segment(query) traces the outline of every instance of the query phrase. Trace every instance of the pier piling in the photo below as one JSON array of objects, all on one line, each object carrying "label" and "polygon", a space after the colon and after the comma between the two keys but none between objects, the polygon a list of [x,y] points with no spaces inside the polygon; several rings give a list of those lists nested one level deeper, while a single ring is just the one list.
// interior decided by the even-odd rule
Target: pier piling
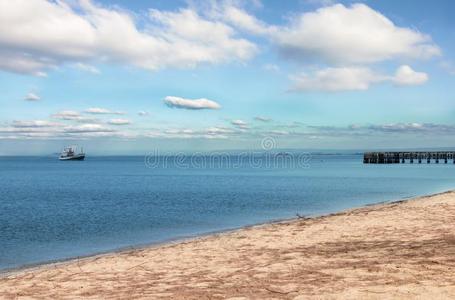
[{"label": "pier piling", "polygon": [[419,165],[421,164],[423,159],[426,159],[428,165],[433,161],[438,165],[441,159],[445,164],[449,163],[450,158],[455,165],[455,151],[424,151],[408,152],[402,151],[396,152],[368,152],[364,153],[363,163],[368,164],[393,164],[406,163],[407,159],[412,165],[416,159]]}]

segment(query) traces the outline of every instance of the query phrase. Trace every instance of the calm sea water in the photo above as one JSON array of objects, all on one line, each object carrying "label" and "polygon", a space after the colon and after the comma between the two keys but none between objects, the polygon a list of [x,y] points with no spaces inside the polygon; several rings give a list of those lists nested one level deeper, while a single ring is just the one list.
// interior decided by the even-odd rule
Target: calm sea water
[{"label": "calm sea water", "polygon": [[455,164],[409,165],[363,165],[360,155],[313,155],[306,168],[296,165],[268,166],[241,159],[221,164],[181,164],[190,158],[180,157],[177,163],[173,161],[162,164],[145,163],[144,157],[89,157],[84,162],[59,162],[53,157],[0,157],[0,269],[5,269],[107,251],[125,247],[142,245],[232,228],[284,218],[294,217],[296,213],[304,215],[318,215],[377,202],[393,200],[455,188]]}]

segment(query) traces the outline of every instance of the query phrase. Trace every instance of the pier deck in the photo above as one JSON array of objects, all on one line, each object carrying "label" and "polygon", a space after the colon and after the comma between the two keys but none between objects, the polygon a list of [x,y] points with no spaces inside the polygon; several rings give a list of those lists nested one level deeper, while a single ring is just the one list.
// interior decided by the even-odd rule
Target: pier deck
[{"label": "pier deck", "polygon": [[447,164],[450,160],[455,165],[455,151],[418,151],[414,152],[410,151],[411,152],[368,152],[364,153],[364,157],[363,162],[366,164],[387,164],[412,163],[429,163],[433,162],[437,164],[439,163],[443,163]]}]

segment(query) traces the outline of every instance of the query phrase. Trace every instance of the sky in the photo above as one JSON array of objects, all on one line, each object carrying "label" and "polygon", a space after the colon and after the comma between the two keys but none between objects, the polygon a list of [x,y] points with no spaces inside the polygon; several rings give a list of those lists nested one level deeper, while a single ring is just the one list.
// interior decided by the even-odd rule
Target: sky
[{"label": "sky", "polygon": [[88,154],[142,154],[156,151],[187,152],[252,149],[260,149],[266,140],[272,140],[274,147],[300,149],[351,149],[362,150],[408,148],[454,147],[455,128],[455,21],[452,16],[455,6],[453,1],[394,0],[342,1],[321,0],[269,1],[262,0],[188,1],[66,0],[0,0],[0,155],[44,155],[58,152],[66,145],[77,144],[83,146]]}]

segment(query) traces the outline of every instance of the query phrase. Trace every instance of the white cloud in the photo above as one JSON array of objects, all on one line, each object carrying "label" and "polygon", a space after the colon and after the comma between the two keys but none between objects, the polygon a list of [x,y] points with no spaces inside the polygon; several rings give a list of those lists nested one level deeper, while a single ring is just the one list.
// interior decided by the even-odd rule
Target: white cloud
[{"label": "white cloud", "polygon": [[205,19],[193,10],[185,9],[174,12],[167,12],[152,10],[149,17],[143,20],[140,27],[132,14],[114,7],[102,7],[93,3],[89,0],[70,1],[22,0],[0,0],[0,69],[8,71],[39,76],[44,76],[46,70],[55,68],[65,63],[82,63],[82,68],[90,61],[121,63],[152,70],[168,67],[186,68],[205,63],[219,63],[235,60],[247,60],[255,54],[257,49],[253,43],[235,36],[235,31],[229,26],[221,22]]},{"label": "white cloud", "polygon": [[180,67],[192,67],[199,63],[216,63],[235,59],[242,60],[246,60],[250,58],[256,53],[257,49],[255,45],[244,39],[238,38],[234,38],[235,31],[227,25],[221,22],[204,19],[193,10],[187,9],[182,9],[177,12],[163,12],[156,10],[151,10],[151,19],[160,24],[162,28],[156,28],[155,34],[159,37],[170,42],[170,49],[159,57],[160,63],[168,61],[167,65],[172,65]]},{"label": "white cloud", "polygon": [[206,129],[206,134],[211,135],[222,135],[231,134],[235,133],[235,131],[231,129],[223,127],[211,127]]},{"label": "white cloud", "polygon": [[422,72],[418,72],[414,71],[411,67],[407,65],[403,65],[398,68],[396,72],[395,76],[393,80],[397,85],[420,85],[428,81],[429,78],[427,74]]},{"label": "white cloud", "polygon": [[60,123],[51,122],[46,120],[40,120],[24,121],[20,121],[16,120],[12,122],[12,127],[19,128],[33,128],[52,127],[57,127],[61,125]]},{"label": "white cloud", "polygon": [[56,119],[67,120],[77,120],[82,117],[81,116],[80,113],[76,111],[66,110],[65,111],[61,111],[57,113],[52,115],[52,117]]},{"label": "white cloud", "polygon": [[31,92],[29,93],[25,96],[24,100],[29,101],[37,101],[41,99],[40,96],[39,96],[36,94]]},{"label": "white cloud", "polygon": [[411,28],[396,26],[390,19],[366,5],[359,3],[348,6],[341,4],[335,4],[330,0],[306,0],[310,3],[324,6],[314,11],[296,14],[291,18],[289,24],[281,26],[274,26],[258,20],[255,16],[238,7],[231,1],[224,5],[215,5],[215,16],[231,24],[235,27],[250,33],[268,37],[278,48],[283,56],[305,63],[316,60],[321,62],[340,65],[367,64],[388,60],[404,58],[425,59],[442,54],[440,48],[432,41],[430,36]]},{"label": "white cloud", "polygon": [[294,18],[289,26],[280,28],[272,37],[273,41],[277,44],[282,54],[287,57],[295,59],[301,62],[307,62],[313,59],[321,60],[327,63],[343,64],[341,65],[372,63],[399,58],[427,58],[441,54],[439,47],[432,42],[430,36],[423,34],[416,30],[397,26],[385,16],[364,4],[355,4],[349,7],[339,4],[321,8],[313,12],[304,13]]},{"label": "white cloud", "polygon": [[81,124],[83,125],[71,126],[66,126],[63,130],[63,132],[68,133],[92,133],[101,132],[105,133],[108,132],[110,132],[108,133],[116,131],[112,129],[107,127],[100,124]]},{"label": "white cloud", "polygon": [[17,120],[4,127],[0,127],[0,139],[75,139],[99,137],[117,137],[121,138],[134,136],[134,134],[130,132],[120,132],[101,124],[93,124],[89,123],[80,125],[64,125],[66,124],[52,122],[45,120],[17,121]]},{"label": "white cloud", "polygon": [[149,116],[151,114],[149,112],[145,111],[139,111],[138,114],[140,116],[144,116],[142,117],[146,116]]},{"label": "white cloud", "polygon": [[125,114],[125,112],[119,111],[113,111],[105,108],[93,107],[91,108],[89,108],[84,111],[85,113],[94,114],[108,114],[121,115]]},{"label": "white cloud", "polygon": [[127,119],[123,119],[117,118],[119,119],[113,119],[109,120],[109,122],[108,123],[112,125],[128,125],[132,123]]},{"label": "white cloud", "polygon": [[238,119],[234,120],[232,120],[231,123],[233,125],[239,128],[240,129],[244,129],[242,130],[248,129],[248,123],[245,122],[245,121]]},{"label": "white cloud", "polygon": [[219,109],[221,106],[216,102],[215,101],[203,98],[197,99],[189,99],[178,97],[172,96],[169,96],[165,97],[164,102],[167,106],[175,108],[180,108],[193,110],[208,109]]},{"label": "white cloud", "polygon": [[238,120],[232,120],[231,123],[232,124],[236,126],[245,126],[248,124],[245,121],[237,119]]},{"label": "white cloud", "polygon": [[316,71],[314,74],[310,75],[303,73],[292,78],[294,84],[291,90],[298,91],[305,91],[309,90],[322,91],[328,91],[359,90],[367,90],[371,83],[379,82],[385,80],[385,77],[377,74],[365,67],[344,67],[340,68],[328,68]]},{"label": "white cloud", "polygon": [[52,118],[57,119],[69,121],[75,121],[81,123],[99,123],[102,121],[100,120],[95,118],[91,118],[84,116],[82,116],[79,112],[70,110],[64,110],[66,111],[61,111],[51,115]]},{"label": "white cloud", "polygon": [[220,13],[226,21],[238,28],[242,29],[250,33],[260,35],[266,35],[274,31],[276,27],[270,26],[259,20],[255,17],[249,14],[243,10],[237,7],[230,5],[226,5],[221,13]]},{"label": "white cloud", "polygon": [[[298,14],[292,17],[288,25],[280,26],[275,26],[264,23],[242,9],[229,2],[220,8],[216,6],[217,17],[227,21],[234,26],[250,33],[267,37],[271,42],[277,46],[281,54],[287,58],[294,59],[301,63],[320,63],[331,66],[315,71],[313,75],[303,73],[297,76],[293,76],[294,84],[293,90],[310,90],[329,91],[352,90],[367,90],[371,84],[385,81],[392,82],[398,85],[413,85],[422,84],[428,80],[428,74],[416,72],[408,66],[403,66],[398,69],[395,75],[383,75],[372,70],[366,65],[389,60],[399,60],[404,58],[425,59],[442,54],[440,48],[432,41],[430,36],[411,28],[397,26],[389,19],[377,11],[364,4],[354,4],[350,6],[339,4],[333,5],[332,1],[310,0],[311,3],[325,6],[314,11]],[[269,64],[263,68],[270,71],[279,71],[277,65]]]},{"label": "white cloud", "polygon": [[82,71],[94,74],[99,74],[101,73],[97,68],[93,66],[88,64],[82,63],[79,62],[79,63],[74,64],[73,67]]},{"label": "white cloud", "polygon": [[394,132],[407,132],[411,131],[412,132],[424,130],[426,126],[424,124],[420,123],[389,123],[391,124],[372,125],[368,126],[368,129],[375,131]]},{"label": "white cloud", "polygon": [[403,65],[398,68],[394,76],[390,76],[384,75],[374,71],[367,67],[351,67],[329,68],[318,70],[311,75],[304,73],[291,77],[294,83],[291,90],[296,91],[328,91],[332,92],[354,90],[367,90],[373,84],[383,82],[392,82],[398,85],[419,85],[425,83],[428,79],[428,74],[421,72],[417,72],[407,65]]},{"label": "white cloud", "polygon": [[[27,74],[39,77],[47,77],[47,73],[41,70],[55,68],[55,64],[51,62],[38,57],[34,57],[29,54],[25,52],[16,52],[13,50],[8,50],[5,46],[5,50],[0,48],[0,70],[17,73],[23,74]],[[0,47],[3,47],[3,43],[1,40],[1,34],[2,26],[3,26],[0,20]],[[4,29],[9,28],[7,27],[3,27]]]}]

